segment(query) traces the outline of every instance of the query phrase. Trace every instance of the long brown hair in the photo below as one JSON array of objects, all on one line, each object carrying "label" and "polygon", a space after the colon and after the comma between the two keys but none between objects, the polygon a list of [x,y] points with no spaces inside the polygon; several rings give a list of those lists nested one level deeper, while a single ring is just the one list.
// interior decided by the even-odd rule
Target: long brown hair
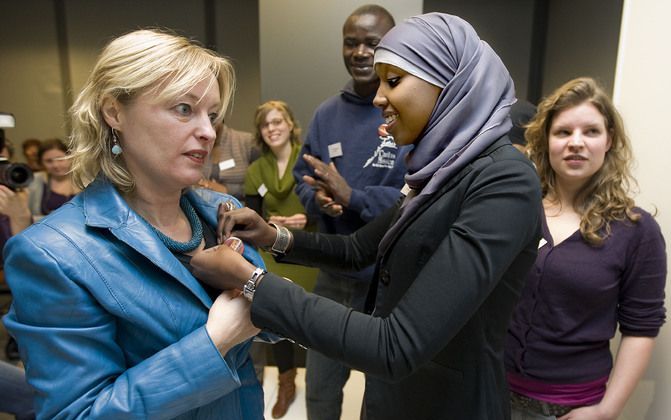
[{"label": "long brown hair", "polygon": [[635,203],[630,194],[637,184],[631,174],[632,154],[630,143],[625,131],[622,119],[609,97],[594,79],[585,77],[571,80],[560,87],[547,97],[539,104],[537,113],[528,125],[525,134],[529,156],[536,166],[540,177],[544,197],[556,197],[556,177],[549,160],[548,141],[549,133],[554,117],[565,110],[587,102],[593,105],[604,117],[606,129],[611,139],[611,147],[607,152],[602,166],[577,193],[573,206],[581,217],[580,230],[582,237],[592,245],[600,245],[610,233],[610,221],[627,219],[635,223],[641,216],[633,211]]}]

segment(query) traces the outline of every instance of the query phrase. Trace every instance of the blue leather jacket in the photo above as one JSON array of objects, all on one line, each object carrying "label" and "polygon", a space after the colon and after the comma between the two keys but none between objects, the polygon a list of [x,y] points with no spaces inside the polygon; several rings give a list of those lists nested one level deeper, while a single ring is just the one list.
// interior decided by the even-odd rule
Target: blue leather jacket
[{"label": "blue leather jacket", "polygon": [[[29,382],[36,391],[35,406],[39,418],[58,419],[65,418],[128,419],[132,418],[263,419],[263,393],[248,355],[249,341],[235,347],[222,358],[204,328],[212,300],[198,282],[129,206],[113,186],[103,179],[98,179],[71,201],[9,241],[5,249],[5,274],[13,295],[13,307],[4,319],[7,328],[17,339]],[[209,191],[199,190],[185,193],[207,223],[216,226],[216,210],[219,202],[233,197]],[[251,246],[246,246],[246,257],[259,266],[264,264]]]}]

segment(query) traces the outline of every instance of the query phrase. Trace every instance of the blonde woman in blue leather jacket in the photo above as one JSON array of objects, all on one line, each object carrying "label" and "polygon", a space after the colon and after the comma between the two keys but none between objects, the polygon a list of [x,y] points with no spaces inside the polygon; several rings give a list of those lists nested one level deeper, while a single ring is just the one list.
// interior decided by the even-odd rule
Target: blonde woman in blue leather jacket
[{"label": "blonde woman in blue leather jacket", "polygon": [[[4,320],[9,332],[17,338],[28,381],[36,392],[35,403],[38,418],[114,418],[262,419],[263,395],[248,354],[250,338],[259,332],[249,321],[249,303],[242,297],[209,288],[192,277],[190,261],[193,252],[216,245],[216,210],[222,201],[240,205],[232,196],[190,188],[201,179],[234,88],[234,74],[230,62],[180,36],[153,30],[139,30],[120,37],[107,44],[72,110],[73,132],[70,142],[73,180],[83,191],[72,200],[10,240],[6,248],[5,272],[14,298],[12,309]],[[244,255],[256,265],[263,265],[258,255],[248,246]]]}]

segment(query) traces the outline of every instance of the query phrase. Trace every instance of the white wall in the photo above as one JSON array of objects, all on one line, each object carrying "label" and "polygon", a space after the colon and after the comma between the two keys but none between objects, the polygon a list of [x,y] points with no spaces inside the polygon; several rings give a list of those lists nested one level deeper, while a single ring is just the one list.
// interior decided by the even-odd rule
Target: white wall
[{"label": "white wall", "polygon": [[[614,88],[614,100],[624,119],[626,127],[631,139],[638,164],[635,173],[641,191],[636,203],[648,210],[658,209],[657,221],[661,226],[667,245],[668,257],[671,243],[671,175],[669,171],[671,160],[671,129],[668,123],[671,117],[671,108],[668,104],[671,93],[671,80],[669,76],[671,57],[669,46],[671,39],[671,3],[667,0],[625,0]],[[652,361],[646,374],[626,408],[621,420],[659,420],[671,418],[671,326],[666,325],[658,338]],[[668,297],[671,293],[671,286],[667,278],[666,295],[667,317],[670,317]]]},{"label": "white wall", "polygon": [[[286,101],[291,107],[301,126],[306,129],[317,106],[327,98],[339,92],[349,78],[343,62],[342,53],[342,25],[352,11],[365,3],[360,0],[341,0],[328,2],[296,0],[259,0],[261,100],[278,99]],[[376,3],[386,8],[394,17],[397,23],[408,17],[422,13],[422,0],[381,0]]]}]

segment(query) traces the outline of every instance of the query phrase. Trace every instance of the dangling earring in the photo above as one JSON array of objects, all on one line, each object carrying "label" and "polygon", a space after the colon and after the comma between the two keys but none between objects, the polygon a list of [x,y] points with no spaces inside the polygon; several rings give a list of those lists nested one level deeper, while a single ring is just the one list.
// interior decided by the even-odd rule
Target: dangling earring
[{"label": "dangling earring", "polygon": [[120,155],[123,151],[121,146],[119,145],[118,136],[116,131],[113,127],[111,130],[112,136],[113,145],[111,149],[112,154],[116,157]]}]

